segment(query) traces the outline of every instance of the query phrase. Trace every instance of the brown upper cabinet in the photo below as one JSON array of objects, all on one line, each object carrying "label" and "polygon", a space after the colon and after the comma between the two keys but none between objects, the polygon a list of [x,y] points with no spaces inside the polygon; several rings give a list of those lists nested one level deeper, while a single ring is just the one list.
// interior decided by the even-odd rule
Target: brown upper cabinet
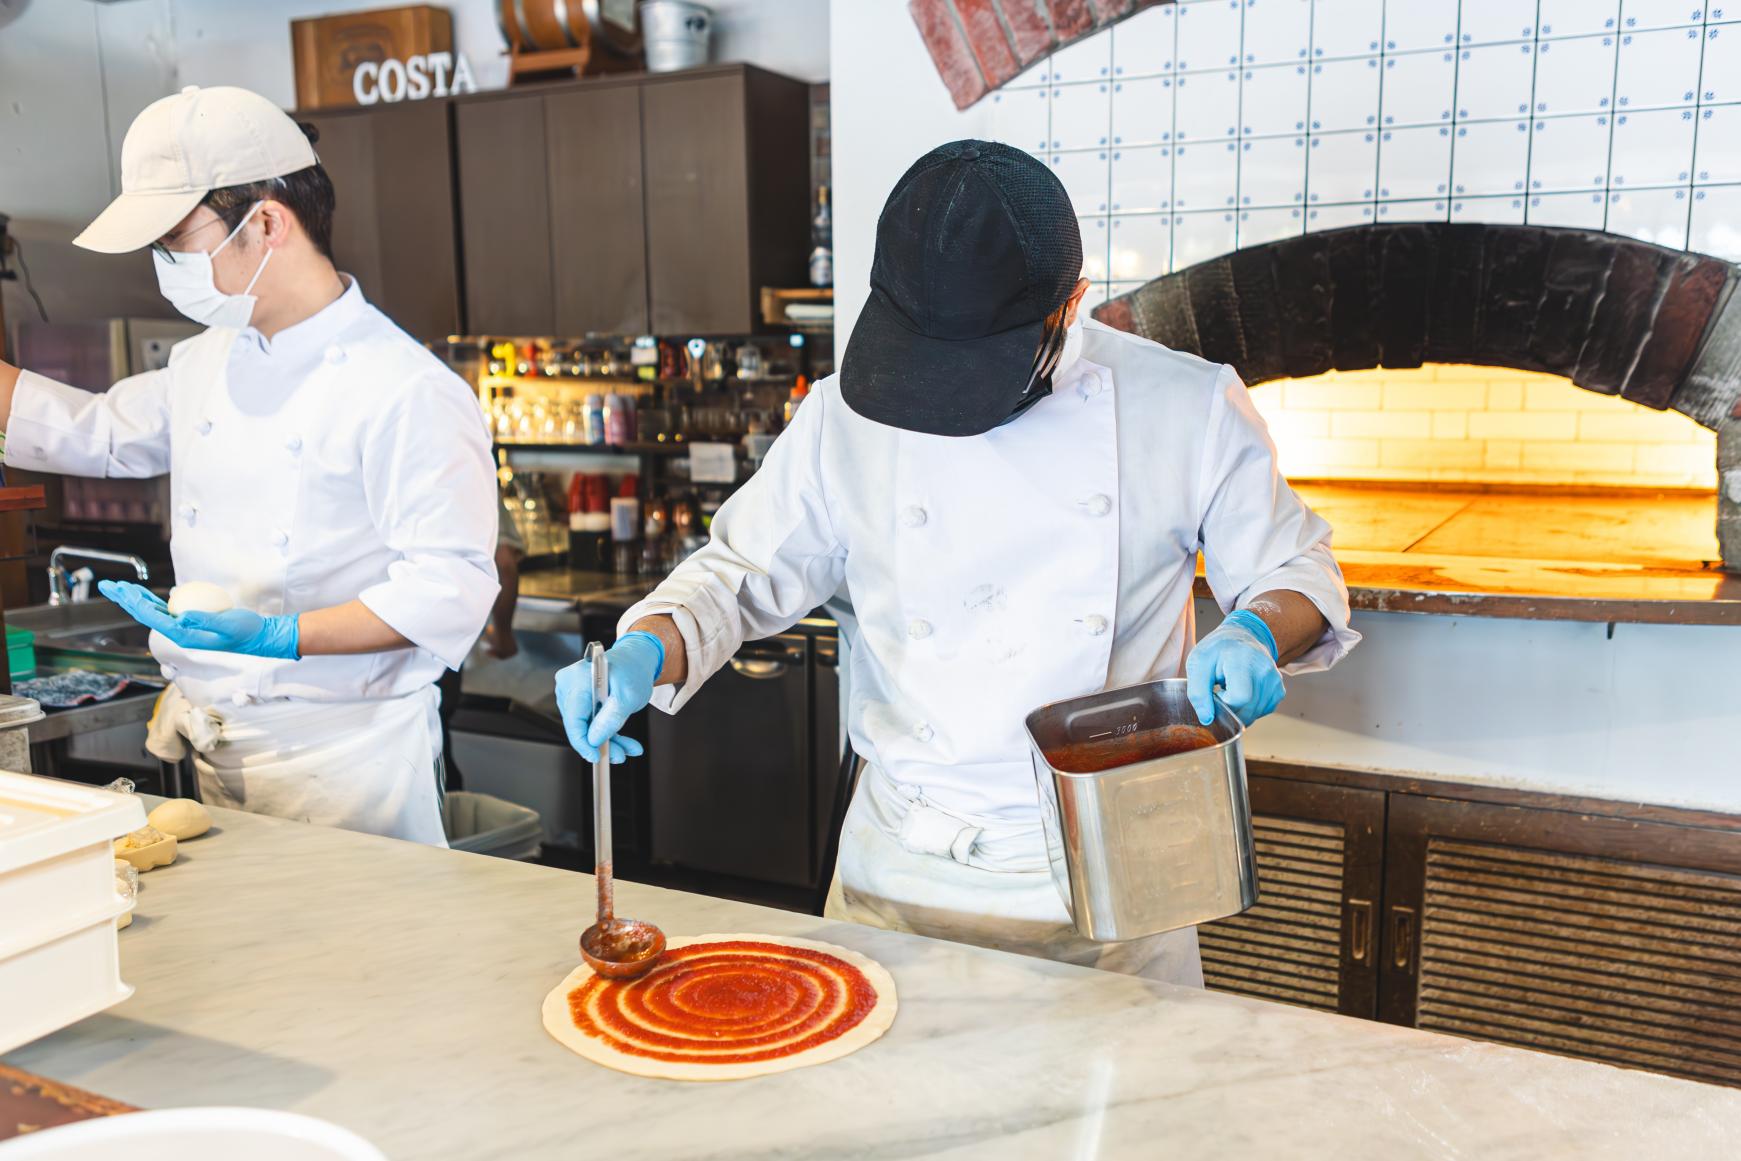
[{"label": "brown upper cabinet", "polygon": [[337,200],[333,229],[334,258],[340,268],[358,278],[365,296],[414,337],[429,342],[464,329],[455,241],[456,215],[451,166],[451,126],[445,102],[418,102],[346,111],[327,111],[295,114],[318,129],[317,153],[333,181]]},{"label": "brown upper cabinet", "polygon": [[554,328],[550,206],[544,97],[517,95],[504,99],[455,104],[454,119],[466,311],[470,331],[475,334],[551,334]]},{"label": "brown upper cabinet", "polygon": [[465,294],[470,330],[479,334],[655,333],[670,336],[739,334],[759,329],[759,290],[764,285],[803,285],[809,212],[809,98],[807,85],[745,65],[726,65],[664,75],[614,77],[469,97],[454,102]]},{"label": "brown upper cabinet", "polygon": [[588,332],[641,334],[649,332],[646,233],[643,199],[643,153],[640,86],[632,84],[587,87],[545,98],[551,216],[549,242],[552,266],[554,332],[574,336]]}]

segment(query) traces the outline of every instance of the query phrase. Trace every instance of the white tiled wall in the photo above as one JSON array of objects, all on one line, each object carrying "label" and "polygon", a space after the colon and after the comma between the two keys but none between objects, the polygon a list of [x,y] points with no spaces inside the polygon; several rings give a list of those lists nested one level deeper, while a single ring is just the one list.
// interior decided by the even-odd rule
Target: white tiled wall
[{"label": "white tiled wall", "polygon": [[1297,233],[1374,221],[1453,220],[1539,223],[1601,229],[1741,260],[1741,0],[1724,8],[1692,0],[1188,0],[1156,7],[1041,62],[992,97],[996,135],[1048,158],[1064,181],[1082,217],[1095,300],[1232,249]]}]

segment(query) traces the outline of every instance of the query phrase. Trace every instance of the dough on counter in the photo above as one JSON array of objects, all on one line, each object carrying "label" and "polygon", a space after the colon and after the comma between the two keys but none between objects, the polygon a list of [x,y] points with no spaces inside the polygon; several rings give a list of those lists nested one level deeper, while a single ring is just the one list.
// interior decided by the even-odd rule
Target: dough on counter
[{"label": "dough on counter", "polygon": [[177,841],[174,836],[166,835],[151,825],[147,825],[114,841],[114,852],[117,857],[125,860],[140,871],[145,871],[174,862],[177,852]]},{"label": "dough on counter", "polygon": [[170,592],[167,603],[169,613],[175,617],[190,612],[219,613],[233,608],[234,603],[229,593],[220,586],[209,582],[191,581],[175,586]]},{"label": "dough on counter", "polygon": [[199,803],[190,799],[171,799],[160,804],[147,815],[148,824],[163,833],[180,840],[192,839],[206,833],[212,825],[211,814]]},{"label": "dough on counter", "polygon": [[116,894],[121,898],[128,901],[128,908],[117,917],[116,930],[124,929],[131,924],[133,907],[137,894],[139,870],[127,861],[117,858],[114,862],[114,882]]},{"label": "dough on counter", "polygon": [[854,951],[826,943],[786,937],[731,934],[672,938],[660,963],[642,979],[626,981],[603,980],[583,963],[546,996],[542,1009],[543,1025],[558,1042],[592,1062],[634,1075],[675,1080],[720,1081],[755,1077],[839,1059],[875,1041],[890,1027],[898,1010],[894,980],[878,963]]}]

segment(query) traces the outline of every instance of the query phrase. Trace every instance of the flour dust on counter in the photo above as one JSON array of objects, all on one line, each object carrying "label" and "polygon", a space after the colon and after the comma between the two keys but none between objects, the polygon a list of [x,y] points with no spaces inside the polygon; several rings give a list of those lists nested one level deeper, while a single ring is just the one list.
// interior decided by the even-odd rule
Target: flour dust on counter
[{"label": "flour dust on counter", "polygon": [[868,956],[836,945],[792,937],[730,934],[674,938],[657,968],[634,980],[608,980],[583,963],[546,996],[542,1011],[545,1028],[559,1042],[586,1059],[619,1071],[652,1078],[695,1081],[726,1081],[757,1077],[840,1059],[874,1042],[893,1024],[898,1004],[891,974]]}]

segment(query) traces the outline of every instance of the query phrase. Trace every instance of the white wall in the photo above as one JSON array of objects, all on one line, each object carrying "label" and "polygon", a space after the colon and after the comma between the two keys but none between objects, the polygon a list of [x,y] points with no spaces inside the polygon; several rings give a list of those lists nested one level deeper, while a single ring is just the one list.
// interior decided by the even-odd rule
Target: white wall
[{"label": "white wall", "polygon": [[[122,133],[136,111],[175,85],[173,54],[160,3],[99,5],[80,0],[28,0],[22,15],[0,30],[0,212],[7,213],[46,306],[56,320],[120,314],[166,315],[146,260],[117,261],[75,249],[69,240],[110,200]],[[0,283],[9,323],[35,311],[18,283]]]},{"label": "white wall", "polygon": [[[24,15],[0,30],[0,212],[9,213],[46,304],[55,319],[168,314],[155,291],[148,262],[140,258],[106,258],[85,254],[68,243],[117,191],[119,146],[134,115],[149,102],[186,84],[247,86],[290,108],[295,102],[289,23],[293,19],[389,6],[391,0],[127,0],[115,4],[83,0],[24,0]],[[809,81],[827,80],[829,65],[829,0],[717,0],[714,61],[744,60]],[[505,44],[497,26],[497,0],[448,0],[458,49],[466,54],[483,89],[506,84]],[[32,308],[17,285],[3,289],[7,319],[14,322]]]},{"label": "white wall", "polygon": [[[1606,624],[1356,612],[1353,624],[1366,638],[1346,660],[1329,672],[1289,679],[1289,694],[1278,713],[1254,726],[1246,739],[1246,756],[1313,765],[1402,772],[1433,778],[1741,813],[1741,761],[1735,746],[1738,717],[1731,694],[1734,659],[1741,654],[1741,627],[1656,625]],[[1220,621],[1212,602],[1197,601],[1200,634]]]}]

